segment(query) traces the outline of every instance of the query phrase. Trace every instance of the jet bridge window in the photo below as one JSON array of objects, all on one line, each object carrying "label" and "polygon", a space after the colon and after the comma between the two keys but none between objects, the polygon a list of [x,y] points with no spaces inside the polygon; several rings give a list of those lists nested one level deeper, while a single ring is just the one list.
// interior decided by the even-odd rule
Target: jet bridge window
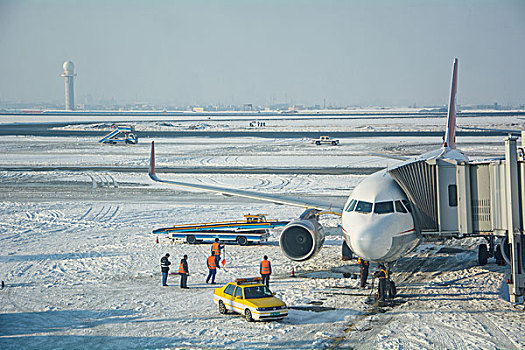
[{"label": "jet bridge window", "polygon": [[452,184],[448,186],[448,194],[449,206],[452,207],[457,207],[458,203],[457,192],[457,186],[454,184]]},{"label": "jet bridge window", "polygon": [[350,212],[351,212],[355,209],[357,202],[355,199],[352,199],[349,203],[345,210],[345,211]]},{"label": "jet bridge window", "polygon": [[395,211],[398,212],[403,213],[407,213],[407,209],[405,208],[400,200],[396,200],[398,201],[395,201]]},{"label": "jet bridge window", "polygon": [[373,204],[369,202],[363,201],[359,201],[357,204],[355,211],[357,212],[364,213],[369,213],[373,210],[372,209]]},{"label": "jet bridge window", "polygon": [[387,201],[389,202],[376,202],[374,208],[374,213],[378,214],[382,214],[393,213],[394,211],[394,206],[392,201]]}]

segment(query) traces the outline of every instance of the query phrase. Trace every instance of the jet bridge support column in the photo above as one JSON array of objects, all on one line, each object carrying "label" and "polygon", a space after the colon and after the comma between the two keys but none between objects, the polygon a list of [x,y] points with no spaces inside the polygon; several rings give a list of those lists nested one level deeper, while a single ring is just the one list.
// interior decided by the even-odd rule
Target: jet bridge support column
[{"label": "jet bridge support column", "polygon": [[[515,303],[519,301],[519,297],[525,294],[525,273],[523,264],[524,256],[524,249],[523,245],[525,242],[520,220],[520,204],[518,200],[520,191],[518,179],[518,164],[516,144],[516,137],[509,136],[505,141],[505,168],[507,201],[507,228],[508,240],[510,245],[511,275],[509,286],[510,301]],[[519,177],[523,178],[524,175],[522,171]],[[521,191],[524,190],[522,186]]]}]

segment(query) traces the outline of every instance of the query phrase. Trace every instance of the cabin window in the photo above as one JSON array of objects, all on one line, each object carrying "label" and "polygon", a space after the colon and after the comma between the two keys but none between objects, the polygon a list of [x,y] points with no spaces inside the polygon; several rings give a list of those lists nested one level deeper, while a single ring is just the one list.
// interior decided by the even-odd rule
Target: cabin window
[{"label": "cabin window", "polygon": [[346,209],[344,209],[348,212],[352,212],[354,210],[357,203],[358,202],[354,199],[352,199],[349,203]]},{"label": "cabin window", "polygon": [[403,199],[402,202],[407,210],[408,210],[408,212],[412,213],[412,208],[410,204],[407,200]]},{"label": "cabin window", "polygon": [[235,297],[241,296],[240,297],[242,298],[243,294],[242,296],[242,289],[241,287],[237,287],[235,291]]},{"label": "cabin window", "polygon": [[448,192],[449,206],[452,207],[457,207],[458,203],[457,194],[457,186],[454,184],[448,186]]},{"label": "cabin window", "polygon": [[226,287],[226,288],[224,292],[226,294],[232,296],[234,292],[235,286],[236,285],[230,284]]},{"label": "cabin window", "polygon": [[359,201],[357,204],[355,211],[357,212],[364,213],[369,213],[373,210],[372,209],[373,204],[369,202],[363,201]]},{"label": "cabin window", "polygon": [[375,203],[374,209],[374,213],[378,214],[382,214],[393,213],[394,211],[394,206],[392,201],[387,201],[389,202],[379,202]]},{"label": "cabin window", "polygon": [[403,213],[407,213],[407,210],[403,205],[400,200],[396,200],[398,201],[395,201],[395,211],[398,212]]}]

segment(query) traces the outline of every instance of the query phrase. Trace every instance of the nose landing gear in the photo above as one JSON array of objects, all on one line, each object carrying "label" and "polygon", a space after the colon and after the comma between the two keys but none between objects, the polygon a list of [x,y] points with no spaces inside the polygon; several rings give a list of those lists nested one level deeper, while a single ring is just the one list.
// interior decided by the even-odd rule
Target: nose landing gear
[{"label": "nose landing gear", "polygon": [[376,295],[376,300],[377,306],[393,306],[393,300],[397,293],[395,282],[390,279],[390,270],[383,265],[379,265],[379,270],[374,273],[374,276],[379,278],[379,282],[378,291]]}]

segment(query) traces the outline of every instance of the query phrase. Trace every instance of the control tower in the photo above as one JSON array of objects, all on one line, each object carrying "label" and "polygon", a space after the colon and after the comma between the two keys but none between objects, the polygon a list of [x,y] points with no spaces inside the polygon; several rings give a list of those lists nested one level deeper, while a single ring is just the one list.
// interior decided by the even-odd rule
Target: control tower
[{"label": "control tower", "polygon": [[65,85],[65,110],[75,110],[74,95],[74,78],[76,75],[74,72],[74,65],[72,61],[66,61],[63,65],[63,69],[64,73],[60,76],[64,77]]}]

